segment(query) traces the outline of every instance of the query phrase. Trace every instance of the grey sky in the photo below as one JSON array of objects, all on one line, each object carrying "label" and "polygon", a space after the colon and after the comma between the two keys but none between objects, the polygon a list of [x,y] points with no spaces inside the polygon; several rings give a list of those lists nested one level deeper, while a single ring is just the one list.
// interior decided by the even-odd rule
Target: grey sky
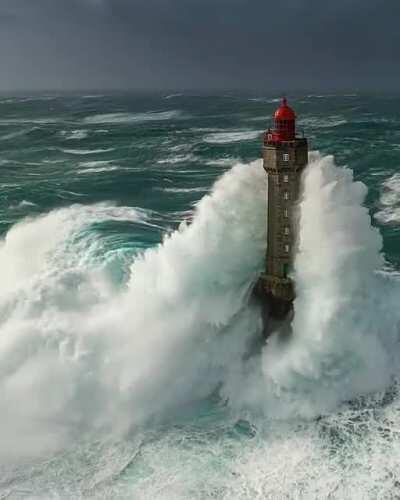
[{"label": "grey sky", "polygon": [[0,0],[0,56],[2,63],[0,90],[139,88],[286,88],[329,89],[333,88],[398,89],[400,82],[400,0],[394,0],[242,0]]}]

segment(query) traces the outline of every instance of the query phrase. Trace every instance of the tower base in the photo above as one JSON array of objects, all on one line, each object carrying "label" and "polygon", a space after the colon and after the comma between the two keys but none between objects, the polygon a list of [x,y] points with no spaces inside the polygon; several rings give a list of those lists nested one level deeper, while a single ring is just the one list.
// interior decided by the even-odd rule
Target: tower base
[{"label": "tower base", "polygon": [[263,337],[266,339],[275,333],[278,333],[280,337],[289,337],[292,331],[291,326],[294,314],[293,303],[279,299],[269,294],[258,299],[261,300],[261,304],[263,328]]},{"label": "tower base", "polygon": [[263,336],[267,338],[276,331],[281,335],[288,336],[291,332],[291,323],[294,315],[293,304],[294,297],[292,280],[285,280],[285,284],[281,282],[278,289],[282,292],[280,297],[272,292],[278,290],[275,286],[272,290],[270,286],[271,282],[268,276],[263,275],[258,281],[254,290],[255,295],[257,299],[261,304],[263,327]]}]

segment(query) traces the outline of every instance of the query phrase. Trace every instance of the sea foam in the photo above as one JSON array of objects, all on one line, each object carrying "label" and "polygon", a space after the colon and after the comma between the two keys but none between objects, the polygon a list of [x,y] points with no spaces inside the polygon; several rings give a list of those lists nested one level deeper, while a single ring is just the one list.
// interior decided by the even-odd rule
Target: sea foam
[{"label": "sea foam", "polygon": [[[109,281],[99,264],[108,256],[107,246],[88,226],[101,220],[130,220],[151,225],[151,215],[133,208],[108,205],[74,206],[21,222],[9,231],[0,248],[1,285],[0,290],[1,441],[18,457],[62,449],[79,439],[118,436],[150,419],[157,422],[180,412],[189,402],[205,398],[218,388],[228,410],[262,427],[265,420],[280,418],[277,434],[285,433],[296,452],[290,470],[301,480],[300,464],[306,455],[317,461],[322,475],[329,469],[329,459],[312,440],[312,426],[299,435],[290,423],[295,417],[308,418],[332,412],[348,399],[386,389],[397,372],[398,324],[397,302],[399,287],[397,280],[375,272],[383,265],[380,234],[372,226],[365,204],[366,187],[354,181],[351,170],[335,166],[332,158],[311,155],[299,208],[299,246],[293,275],[298,285],[292,339],[284,344],[276,334],[259,354],[248,355],[251,343],[260,338],[262,325],[258,308],[251,303],[251,291],[264,265],[266,241],[266,177],[260,161],[234,167],[219,179],[210,192],[196,205],[191,224],[184,223],[160,243],[132,260],[127,282],[122,288]],[[270,452],[263,462],[258,461],[266,446],[236,451],[237,462],[233,465],[238,489],[247,498],[244,488],[261,485],[267,496],[291,491],[291,482],[281,486],[275,477],[261,479],[265,464],[275,464],[274,457],[286,457],[285,440],[269,438]],[[251,463],[258,466],[247,479],[240,479]],[[173,461],[166,461],[166,472],[172,470]]]}]

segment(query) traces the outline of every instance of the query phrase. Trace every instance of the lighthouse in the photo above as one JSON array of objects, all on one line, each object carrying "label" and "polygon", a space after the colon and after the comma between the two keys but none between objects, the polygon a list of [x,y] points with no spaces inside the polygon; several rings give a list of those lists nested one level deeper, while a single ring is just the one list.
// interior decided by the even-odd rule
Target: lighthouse
[{"label": "lighthouse", "polygon": [[265,132],[263,140],[263,166],[267,174],[268,192],[267,235],[266,265],[265,272],[261,275],[257,288],[269,318],[283,320],[290,316],[295,295],[295,284],[291,276],[297,236],[296,209],[300,189],[301,175],[308,161],[308,145],[306,137],[296,137],[296,115],[292,108],[288,106],[286,98],[283,98],[280,106],[274,114],[274,127]]}]

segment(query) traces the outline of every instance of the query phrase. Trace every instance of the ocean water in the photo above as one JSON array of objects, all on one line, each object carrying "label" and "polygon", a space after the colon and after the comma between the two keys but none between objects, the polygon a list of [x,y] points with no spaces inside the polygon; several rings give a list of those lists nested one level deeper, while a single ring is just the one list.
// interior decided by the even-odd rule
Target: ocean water
[{"label": "ocean water", "polygon": [[291,96],[290,102],[298,114],[298,126],[310,140],[311,151],[299,205],[299,249],[293,270],[297,285],[293,339],[284,343],[276,334],[265,346],[261,339],[260,312],[250,293],[263,264],[266,244],[266,178],[260,159],[261,135],[280,99],[272,95],[187,95],[122,94],[2,96],[0,106],[0,497],[10,499],[229,499],[398,498],[400,494],[400,395],[399,391],[400,321],[400,97],[392,95],[327,94]]}]

